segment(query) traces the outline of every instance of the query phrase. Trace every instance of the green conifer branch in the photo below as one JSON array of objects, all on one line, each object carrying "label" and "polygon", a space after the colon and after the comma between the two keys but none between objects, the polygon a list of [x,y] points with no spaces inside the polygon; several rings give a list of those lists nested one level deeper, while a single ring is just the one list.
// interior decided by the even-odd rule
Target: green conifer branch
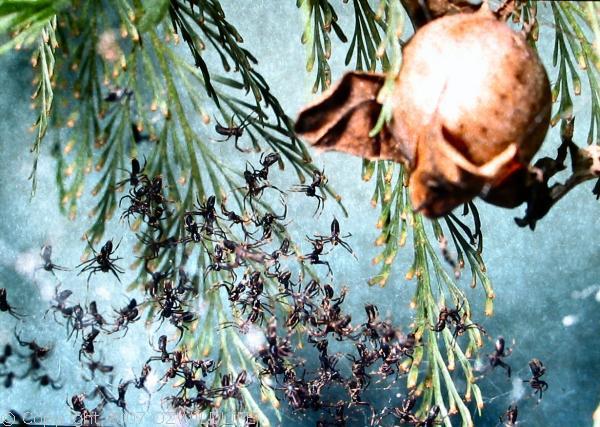
[{"label": "green conifer branch", "polygon": [[587,139],[589,144],[598,143],[598,133],[600,129],[600,88],[598,84],[599,72],[597,67],[598,61],[597,53],[593,50],[592,45],[586,37],[584,31],[589,33],[590,29],[586,24],[583,6],[562,3],[551,4],[554,21],[557,28],[555,35],[555,43],[553,57],[553,65],[559,67],[559,76],[552,90],[553,100],[560,98],[558,110],[552,118],[552,125],[556,124],[558,120],[572,117],[572,105],[571,94],[578,96],[581,92],[581,79],[580,74],[584,74],[587,78],[590,92],[591,106],[591,117]]}]

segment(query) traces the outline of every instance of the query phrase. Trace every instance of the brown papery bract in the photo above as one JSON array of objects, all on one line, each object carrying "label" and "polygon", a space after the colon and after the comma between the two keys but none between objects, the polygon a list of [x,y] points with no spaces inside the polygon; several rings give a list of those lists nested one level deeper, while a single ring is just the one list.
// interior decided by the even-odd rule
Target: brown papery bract
[{"label": "brown papery bract", "polygon": [[392,97],[393,109],[391,122],[373,139],[368,136],[381,110],[377,95],[383,84],[384,76],[370,73],[349,73],[320,99],[301,111],[296,127],[298,133],[318,148],[346,152],[370,159],[389,159],[404,163],[411,173],[409,185],[413,208],[430,217],[440,216],[479,195],[488,202],[507,207],[517,206],[524,201],[528,164],[541,145],[549,125],[551,106],[550,86],[545,70],[535,51],[527,45],[525,38],[497,19],[485,6],[474,14],[458,14],[437,19],[419,29],[404,49],[402,66],[396,81]]}]

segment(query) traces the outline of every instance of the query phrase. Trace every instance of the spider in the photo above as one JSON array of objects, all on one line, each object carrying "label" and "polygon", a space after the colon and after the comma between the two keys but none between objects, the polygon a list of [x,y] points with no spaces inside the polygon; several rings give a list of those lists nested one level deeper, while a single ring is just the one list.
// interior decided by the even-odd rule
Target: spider
[{"label": "spider", "polygon": [[112,103],[120,101],[124,99],[130,100],[128,99],[133,95],[133,91],[127,88],[116,87],[116,88],[110,90],[107,94],[103,99],[106,102]]},{"label": "spider", "polygon": [[327,178],[324,174],[324,170],[322,171],[315,170],[313,174],[313,180],[311,184],[305,185],[301,185],[303,184],[293,186],[290,191],[294,192],[298,192],[305,193],[309,197],[315,197],[317,200],[317,207],[313,215],[317,215],[318,212],[323,210],[325,198],[321,196],[316,193],[317,188],[320,188],[327,183]]},{"label": "spider", "polygon": [[235,224],[239,224],[244,234],[245,240],[254,233],[249,233],[245,227],[245,225],[251,221],[243,217],[232,211],[227,210],[225,203],[225,200],[221,204],[221,212],[225,215],[225,219],[233,225]]},{"label": "spider", "polygon": [[135,380],[131,380],[124,382],[120,382],[117,388],[117,398],[104,386],[100,385],[96,386],[91,396],[95,397],[99,395],[105,403],[112,403],[123,411],[123,418],[125,417],[125,413],[129,412],[127,408],[125,397],[127,389],[130,384],[135,383]]},{"label": "spider", "polygon": [[284,205],[284,210],[282,214],[278,215],[273,212],[266,212],[262,217],[254,219],[253,221],[256,227],[262,227],[263,232],[261,237],[258,241],[263,241],[271,238],[273,230],[274,229],[279,232],[285,232],[286,226],[290,223],[286,224],[281,224],[277,221],[282,221],[286,219],[287,213],[287,205],[282,197],[280,202]]},{"label": "spider", "polygon": [[242,403],[242,399],[241,388],[245,387],[248,383],[247,373],[246,370],[242,370],[237,376],[235,380],[233,380],[233,375],[230,373],[226,374],[221,377],[221,387],[215,389],[211,391],[224,399],[228,399],[233,398],[237,400],[239,407],[241,407]]},{"label": "spider", "polygon": [[141,182],[148,183],[149,181],[147,176],[142,172],[145,170],[147,162],[144,158],[144,166],[140,167],[139,161],[134,157],[131,162],[131,171],[125,170],[129,177],[117,183],[114,187],[119,188],[125,184],[125,183],[129,183],[134,188],[138,186]]},{"label": "spider", "polygon": [[[176,293],[180,294],[184,294],[195,289],[194,282],[197,276],[189,277],[182,265],[181,265],[178,270],[179,277],[178,278],[177,285],[175,289]],[[190,286],[187,285],[190,284]]]},{"label": "spider", "polygon": [[[302,291],[302,284],[297,284],[298,288],[296,292],[293,286],[286,287],[280,294],[276,295],[276,298],[280,299],[289,298],[292,300],[292,309],[287,318],[286,322],[286,326],[291,329],[295,328],[298,323],[306,324],[315,308],[315,305],[312,299],[321,291],[320,284],[315,280],[313,280],[304,286]],[[289,271],[287,273],[291,274]]]},{"label": "spider", "polygon": [[481,333],[486,334],[485,329],[476,323],[465,323],[468,319],[468,314],[465,310],[462,315],[460,313],[464,304],[464,301],[453,310],[443,306],[439,313],[437,323],[432,329],[434,332],[440,332],[444,330],[446,326],[454,324],[455,329],[452,335],[454,339],[464,334],[468,329],[478,329]]},{"label": "spider", "polygon": [[[79,336],[79,332],[84,330],[88,326],[92,325],[94,323],[84,319],[85,313],[82,307],[78,303],[76,305],[70,308],[71,314],[68,316],[66,325],[68,334],[68,338],[69,340],[74,332],[76,340]],[[69,333],[69,328],[72,330]]]},{"label": "spider", "polygon": [[500,336],[496,341],[495,346],[495,352],[489,355],[488,356],[490,364],[493,370],[496,366],[500,366],[507,371],[508,378],[512,377],[511,376],[511,367],[505,362],[502,359],[509,356],[512,352],[512,347],[505,351],[505,342],[504,338]]},{"label": "spider", "polygon": [[269,168],[275,163],[280,162],[281,158],[278,153],[270,153],[265,156],[264,153],[262,153],[259,162],[261,164],[262,168],[256,171],[255,174],[260,179],[266,180],[268,177]]},{"label": "spider", "polygon": [[248,305],[250,306],[250,313],[245,321],[253,324],[257,323],[261,326],[264,321],[266,311],[267,312],[272,315],[272,309],[267,303],[261,302],[259,298],[256,298],[249,304],[249,301],[243,301],[244,306],[242,311],[245,312],[245,310]]},{"label": "spider", "polygon": [[9,304],[7,298],[7,292],[5,288],[0,288],[0,312],[8,312],[8,314],[17,319],[21,319],[24,315],[15,310],[14,307]]},{"label": "spider", "polygon": [[100,372],[104,374],[110,373],[114,371],[114,366],[104,364],[101,360],[94,360],[88,357],[89,361],[86,365],[88,369],[91,373],[91,379],[85,378],[88,382],[94,380],[96,371]]},{"label": "spider", "polygon": [[276,389],[284,391],[284,394],[287,399],[290,406],[295,410],[303,409],[309,407],[309,394],[308,385],[304,378],[298,378],[293,368],[290,367],[286,369],[284,374],[283,387],[277,387]]},{"label": "spider", "polygon": [[151,356],[146,362],[147,365],[152,361],[158,360],[164,363],[170,360],[172,354],[167,349],[167,335],[161,335],[158,340],[158,349],[155,349],[153,344],[150,343],[153,350],[161,354],[158,356]]},{"label": "spider", "polygon": [[117,273],[123,274],[125,271],[113,263],[118,260],[123,258],[117,257],[111,257],[111,255],[115,253],[121,242],[118,243],[116,247],[113,248],[112,240],[108,240],[101,249],[100,253],[96,252],[86,235],[86,239],[91,250],[94,256],[92,259],[83,262],[75,268],[84,267],[78,274],[79,275],[86,271],[90,271],[87,281],[89,289],[89,281],[92,275],[98,271],[107,272],[112,272],[119,282],[121,282]]},{"label": "spider", "polygon": [[44,387],[49,386],[53,388],[51,389],[57,390],[62,388],[63,386],[58,384],[58,379],[54,380],[47,374],[45,374],[34,378],[34,381],[39,383],[40,386]]},{"label": "spider", "polygon": [[107,323],[103,316],[99,313],[96,301],[91,301],[88,307],[88,314],[92,317],[93,321],[92,326],[94,326],[94,324],[104,330],[104,326],[108,324]]},{"label": "spider", "polygon": [[2,365],[6,364],[8,358],[12,356],[13,354],[13,350],[11,345],[10,344],[6,344],[2,355],[0,355],[0,365]]},{"label": "spider", "polygon": [[264,263],[268,256],[266,253],[257,249],[268,243],[268,240],[262,240],[252,243],[238,243],[228,239],[224,239],[222,243],[225,249],[229,251],[235,255],[234,266],[239,266],[246,265],[247,260],[258,263]]},{"label": "spider", "polygon": [[412,412],[417,400],[412,395],[402,400],[401,406],[395,407],[391,413],[395,417],[399,419],[401,423],[411,424],[415,424],[419,421],[417,417]]},{"label": "spider", "polygon": [[146,263],[145,267],[147,272],[149,272],[151,277],[150,281],[144,284],[144,291],[152,297],[156,297],[161,287],[161,283],[163,288],[168,288],[170,293],[172,289],[172,281],[168,280],[174,273],[170,265],[165,272],[157,271],[151,272]]},{"label": "spider", "polygon": [[180,334],[177,344],[180,342],[183,337],[185,332],[188,328],[187,323],[193,322],[197,319],[193,312],[189,311],[176,310],[172,314],[170,320],[171,324],[175,326],[179,330]]},{"label": "spider", "polygon": [[329,317],[329,314],[322,319],[318,319],[316,323],[321,326],[325,326],[325,329],[310,331],[309,333],[315,337],[322,337],[326,336],[330,333],[337,334],[336,340],[342,341],[344,337],[348,337],[351,339],[356,339],[351,335],[354,330],[350,323],[351,323],[351,314],[342,315],[336,312],[334,316]]},{"label": "spider", "polygon": [[47,315],[48,311],[53,310],[53,315],[56,322],[60,324],[56,318],[56,313],[59,312],[63,315],[64,318],[69,318],[73,315],[73,311],[74,307],[67,307],[66,303],[68,298],[72,295],[73,291],[66,289],[59,292],[60,284],[55,287],[55,293],[52,301],[50,307],[45,311],[44,317]]},{"label": "spider", "polygon": [[211,359],[204,359],[202,360],[193,360],[191,361],[193,369],[201,371],[203,377],[205,377],[210,373],[214,372],[220,367],[220,362],[216,363]]},{"label": "spider", "polygon": [[321,239],[312,239],[307,236],[308,241],[312,244],[313,248],[312,252],[302,255],[299,258],[302,263],[307,260],[313,265],[317,264],[326,266],[328,270],[328,275],[333,275],[333,273],[330,264],[326,261],[321,260],[319,256],[323,255],[324,245],[324,241]]},{"label": "spider", "polygon": [[247,162],[245,171],[244,171],[243,175],[246,186],[238,188],[238,190],[245,190],[246,192],[243,199],[243,207],[246,208],[246,200],[250,198],[250,205],[253,211],[255,207],[251,204],[253,199],[259,199],[262,195],[265,189],[271,188],[283,195],[285,193],[262,177],[265,175],[261,173],[261,170],[256,170],[251,164]]},{"label": "spider", "polygon": [[119,202],[119,208],[124,199],[128,199],[131,205],[121,214],[121,219],[127,218],[128,222],[130,215],[141,214],[147,225],[162,232],[162,226],[160,221],[168,218],[173,213],[167,210],[166,205],[170,201],[166,199],[162,193],[163,189],[163,183],[162,178],[159,174],[151,180],[147,179],[140,181],[143,185],[130,189],[128,194],[122,197]]},{"label": "spider", "polygon": [[[288,238],[284,238],[281,243],[280,247],[274,251],[270,255],[270,260],[275,268],[276,272],[272,277],[277,277],[281,273],[279,269],[280,269],[280,265],[279,260],[282,257],[287,257],[292,254],[291,248],[290,247],[291,243]],[[273,274],[272,272],[268,274]]]},{"label": "spider", "polygon": [[334,246],[340,245],[345,249],[356,259],[357,259],[356,255],[348,243],[343,240],[341,240],[352,236],[351,232],[343,236],[340,235],[340,226],[338,221],[335,217],[330,225],[331,234],[328,236],[319,235],[315,235],[316,238],[321,240],[325,243],[330,243]]},{"label": "spider", "polygon": [[154,240],[152,236],[146,233],[142,233],[137,236],[140,243],[144,245],[145,249],[144,254],[148,256],[143,257],[147,262],[154,259],[158,258],[162,249],[171,249],[176,248],[181,241],[175,236],[168,237],[161,240]]},{"label": "spider", "polygon": [[18,354],[21,358],[25,359],[29,359],[29,367],[25,374],[21,378],[26,377],[29,373],[33,371],[37,371],[41,368],[42,364],[41,362],[47,358],[52,351],[52,347],[48,347],[40,346],[35,340],[29,341],[25,341],[21,339],[20,335],[15,330],[14,334],[17,341],[22,347],[26,347],[29,349],[30,353],[24,356],[19,353]]},{"label": "spider", "polygon": [[102,416],[102,411],[107,402],[103,397],[96,408],[90,410],[85,407],[86,394],[79,394],[71,397],[71,402],[67,401],[67,404],[72,411],[78,414],[75,420],[75,425],[92,426],[98,426]]},{"label": "spider", "polygon": [[131,124],[131,129],[133,138],[137,145],[138,144],[147,141],[151,141],[152,137],[147,133],[142,132],[142,127],[133,121]]},{"label": "spider", "polygon": [[134,381],[134,385],[136,389],[143,389],[150,397],[151,393],[146,386],[146,382],[150,374],[152,369],[151,369],[150,365],[146,364],[142,367],[140,377],[135,377]]},{"label": "spider", "polygon": [[53,263],[51,259],[52,255],[52,245],[44,245],[41,249],[40,255],[43,261],[44,262],[42,266],[38,267],[54,274],[54,270],[67,271],[69,268],[59,266]]},{"label": "spider", "polygon": [[232,115],[229,125],[226,127],[222,125],[214,118],[216,123],[215,127],[215,131],[220,135],[225,136],[225,138],[221,140],[214,140],[217,142],[223,142],[227,141],[232,137],[234,137],[235,148],[241,152],[246,153],[251,152],[251,149],[244,149],[239,147],[238,142],[239,139],[243,134],[244,129],[250,124],[249,119],[252,115],[254,113],[250,113],[240,124],[239,126],[235,126],[233,119],[234,117]]},{"label": "spider", "polygon": [[502,422],[505,427],[513,427],[517,425],[518,411],[518,407],[515,405],[510,405],[507,410],[503,415],[499,417],[499,421],[501,424]]},{"label": "spider", "polygon": [[365,305],[365,309],[367,316],[367,322],[363,323],[362,328],[362,332],[363,336],[375,342],[379,341],[382,338],[381,335],[382,330],[388,329],[386,322],[382,321],[379,316],[379,311],[376,305],[370,304]]},{"label": "spider", "polygon": [[233,283],[237,280],[237,274],[235,273],[235,269],[240,266],[235,264],[230,264],[227,260],[228,255],[222,245],[218,244],[214,246],[214,252],[208,255],[212,258],[213,263],[206,267],[204,273],[205,279],[211,271],[228,271],[231,275]]},{"label": "spider", "polygon": [[540,379],[544,375],[546,370],[542,362],[538,359],[534,358],[529,362],[529,366],[532,374],[532,378],[528,380],[524,380],[523,382],[528,382],[533,389],[535,390],[534,395],[539,393],[539,397],[538,402],[542,399],[543,392],[548,389],[548,383]]},{"label": "spider", "polygon": [[79,353],[79,359],[81,362],[81,357],[84,353],[88,357],[94,354],[95,350],[94,341],[99,334],[100,334],[100,330],[97,329],[93,327],[90,333],[84,336],[82,344]]},{"label": "spider", "polygon": [[135,298],[130,300],[127,306],[119,310],[113,310],[119,315],[116,320],[114,324],[114,329],[110,332],[108,332],[112,334],[122,329],[126,330],[123,335],[124,337],[127,333],[129,324],[134,322],[140,319],[140,315],[137,302]]},{"label": "spider", "polygon": [[52,349],[51,347],[47,347],[41,346],[35,340],[29,341],[25,341],[21,338],[20,333],[17,333],[15,329],[14,335],[21,347],[27,347],[31,352],[31,356],[41,360],[45,359],[50,353]]},{"label": "spider", "polygon": [[[216,197],[213,195],[207,198],[206,203],[201,203],[198,196],[196,200],[197,204],[193,207],[197,210],[186,212],[186,217],[193,216],[199,216],[203,218],[204,222],[200,228],[200,232],[204,232],[208,236],[219,235],[217,236],[223,237],[226,235],[217,222],[218,216],[215,207],[216,201]],[[191,225],[190,219],[186,223],[186,225]]]},{"label": "spider", "polygon": [[259,421],[253,416],[251,415],[246,415],[245,418],[244,423],[244,427],[259,427],[260,425]]},{"label": "spider", "polygon": [[440,411],[439,406],[435,405],[431,407],[427,415],[423,420],[416,420],[415,427],[432,427],[436,425],[442,424],[442,421],[437,419],[439,415]]},{"label": "spider", "polygon": [[193,215],[187,214],[184,217],[184,224],[185,231],[190,235],[181,241],[185,242],[183,243],[193,242],[197,243],[201,241],[202,238],[200,228],[194,219]]}]

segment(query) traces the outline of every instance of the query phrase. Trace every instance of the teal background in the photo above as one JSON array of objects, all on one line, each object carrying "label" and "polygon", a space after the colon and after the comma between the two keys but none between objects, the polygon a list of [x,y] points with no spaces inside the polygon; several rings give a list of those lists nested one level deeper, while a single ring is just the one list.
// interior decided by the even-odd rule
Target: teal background
[{"label": "teal background", "polygon": [[[514,380],[509,382],[501,370],[490,373],[480,382],[486,402],[484,417],[475,417],[476,425],[492,426],[498,423],[498,417],[515,398],[519,400],[521,426],[591,426],[591,414],[600,400],[600,304],[599,224],[600,203],[591,195],[592,182],[577,187],[554,207],[533,232],[516,226],[512,218],[523,214],[523,208],[510,211],[477,202],[482,218],[486,264],[496,292],[495,316],[483,318],[483,289],[469,289],[467,273],[459,282],[474,304],[473,316],[494,337],[501,335],[514,342],[514,353],[507,361],[513,366]],[[85,246],[80,236],[91,223],[84,206],[91,206],[90,186],[82,197],[80,213],[74,222],[59,214],[54,160],[49,154],[51,139],[47,139],[39,162],[37,195],[30,201],[31,182],[27,180],[32,160],[29,149],[34,136],[28,130],[36,116],[29,106],[33,75],[27,53],[19,52],[0,57],[0,137],[2,166],[0,173],[0,287],[7,287],[10,300],[34,315],[21,325],[8,316],[0,316],[0,349],[17,328],[26,337],[54,343],[54,354],[48,365],[55,367],[65,385],[60,391],[48,391],[26,382],[19,382],[11,389],[0,388],[0,416],[12,408],[65,423],[72,416],[65,404],[66,397],[87,389],[81,378],[83,371],[77,360],[78,344],[65,341],[64,328],[43,317],[56,280],[42,271],[33,274],[40,247],[47,242],[53,243],[56,264],[75,266]],[[327,230],[333,214],[339,218],[343,230],[352,232],[351,244],[359,255],[358,262],[340,251],[333,255],[336,286],[347,285],[351,290],[348,303],[359,319],[366,302],[376,303],[382,313],[407,326],[412,315],[409,305],[416,283],[403,278],[413,260],[410,244],[396,257],[395,272],[386,288],[367,287],[366,280],[378,271],[370,261],[379,252],[372,244],[377,235],[375,225],[378,212],[369,205],[374,183],[360,180],[361,160],[340,153],[314,155],[351,214],[346,219],[330,199],[317,225],[305,214],[306,207],[298,196],[290,205],[291,228],[298,237]],[[223,1],[228,17],[244,37],[247,46],[259,60],[258,68],[291,116],[310,98],[313,77],[305,72],[305,49],[300,43],[303,20],[293,1]],[[138,324],[139,334],[130,333],[115,346],[106,340],[98,345],[107,361],[123,363],[115,378],[131,378],[146,358],[147,331]],[[547,368],[546,380],[550,386],[541,403],[537,403],[520,381],[530,375],[526,362],[534,356],[542,360]],[[95,286],[96,298],[108,306],[119,307],[127,302],[123,286],[110,280]],[[576,99],[576,141],[585,144],[590,102],[583,80],[584,93]],[[542,3],[541,55],[551,74],[552,29]],[[127,257],[135,237],[115,219],[107,238],[124,236],[121,255]],[[339,78],[346,68],[343,61],[347,47],[336,43],[332,60],[333,80]],[[64,288],[76,289],[82,301],[86,278],[72,272],[62,275]],[[353,33],[352,7],[341,3],[336,8],[347,35]],[[557,128],[551,130],[540,155],[552,155],[559,142]],[[490,340],[480,355],[483,364],[494,344]],[[146,415],[137,425],[156,425],[156,419]],[[285,418],[285,424],[306,424],[308,419]],[[219,151],[237,161],[238,152],[224,148]],[[198,122],[198,130],[209,136],[212,130]],[[153,397],[152,408],[159,410],[159,399]],[[135,277],[129,269],[123,283]]]}]

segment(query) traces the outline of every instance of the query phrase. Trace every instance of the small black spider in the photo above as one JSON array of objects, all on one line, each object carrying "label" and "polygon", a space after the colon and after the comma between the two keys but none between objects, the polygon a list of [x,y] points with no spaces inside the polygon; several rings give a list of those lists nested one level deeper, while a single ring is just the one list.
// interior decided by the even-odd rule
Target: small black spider
[{"label": "small black spider", "polygon": [[75,268],[84,267],[78,274],[79,275],[86,271],[90,271],[87,281],[89,288],[89,282],[91,275],[99,271],[106,272],[112,272],[119,282],[121,281],[117,273],[121,274],[125,272],[115,264],[115,261],[123,258],[117,257],[112,257],[120,245],[120,241],[114,249],[112,240],[108,240],[102,247],[99,254],[94,248],[86,235],[86,239],[93,254],[93,258],[83,262]]}]

